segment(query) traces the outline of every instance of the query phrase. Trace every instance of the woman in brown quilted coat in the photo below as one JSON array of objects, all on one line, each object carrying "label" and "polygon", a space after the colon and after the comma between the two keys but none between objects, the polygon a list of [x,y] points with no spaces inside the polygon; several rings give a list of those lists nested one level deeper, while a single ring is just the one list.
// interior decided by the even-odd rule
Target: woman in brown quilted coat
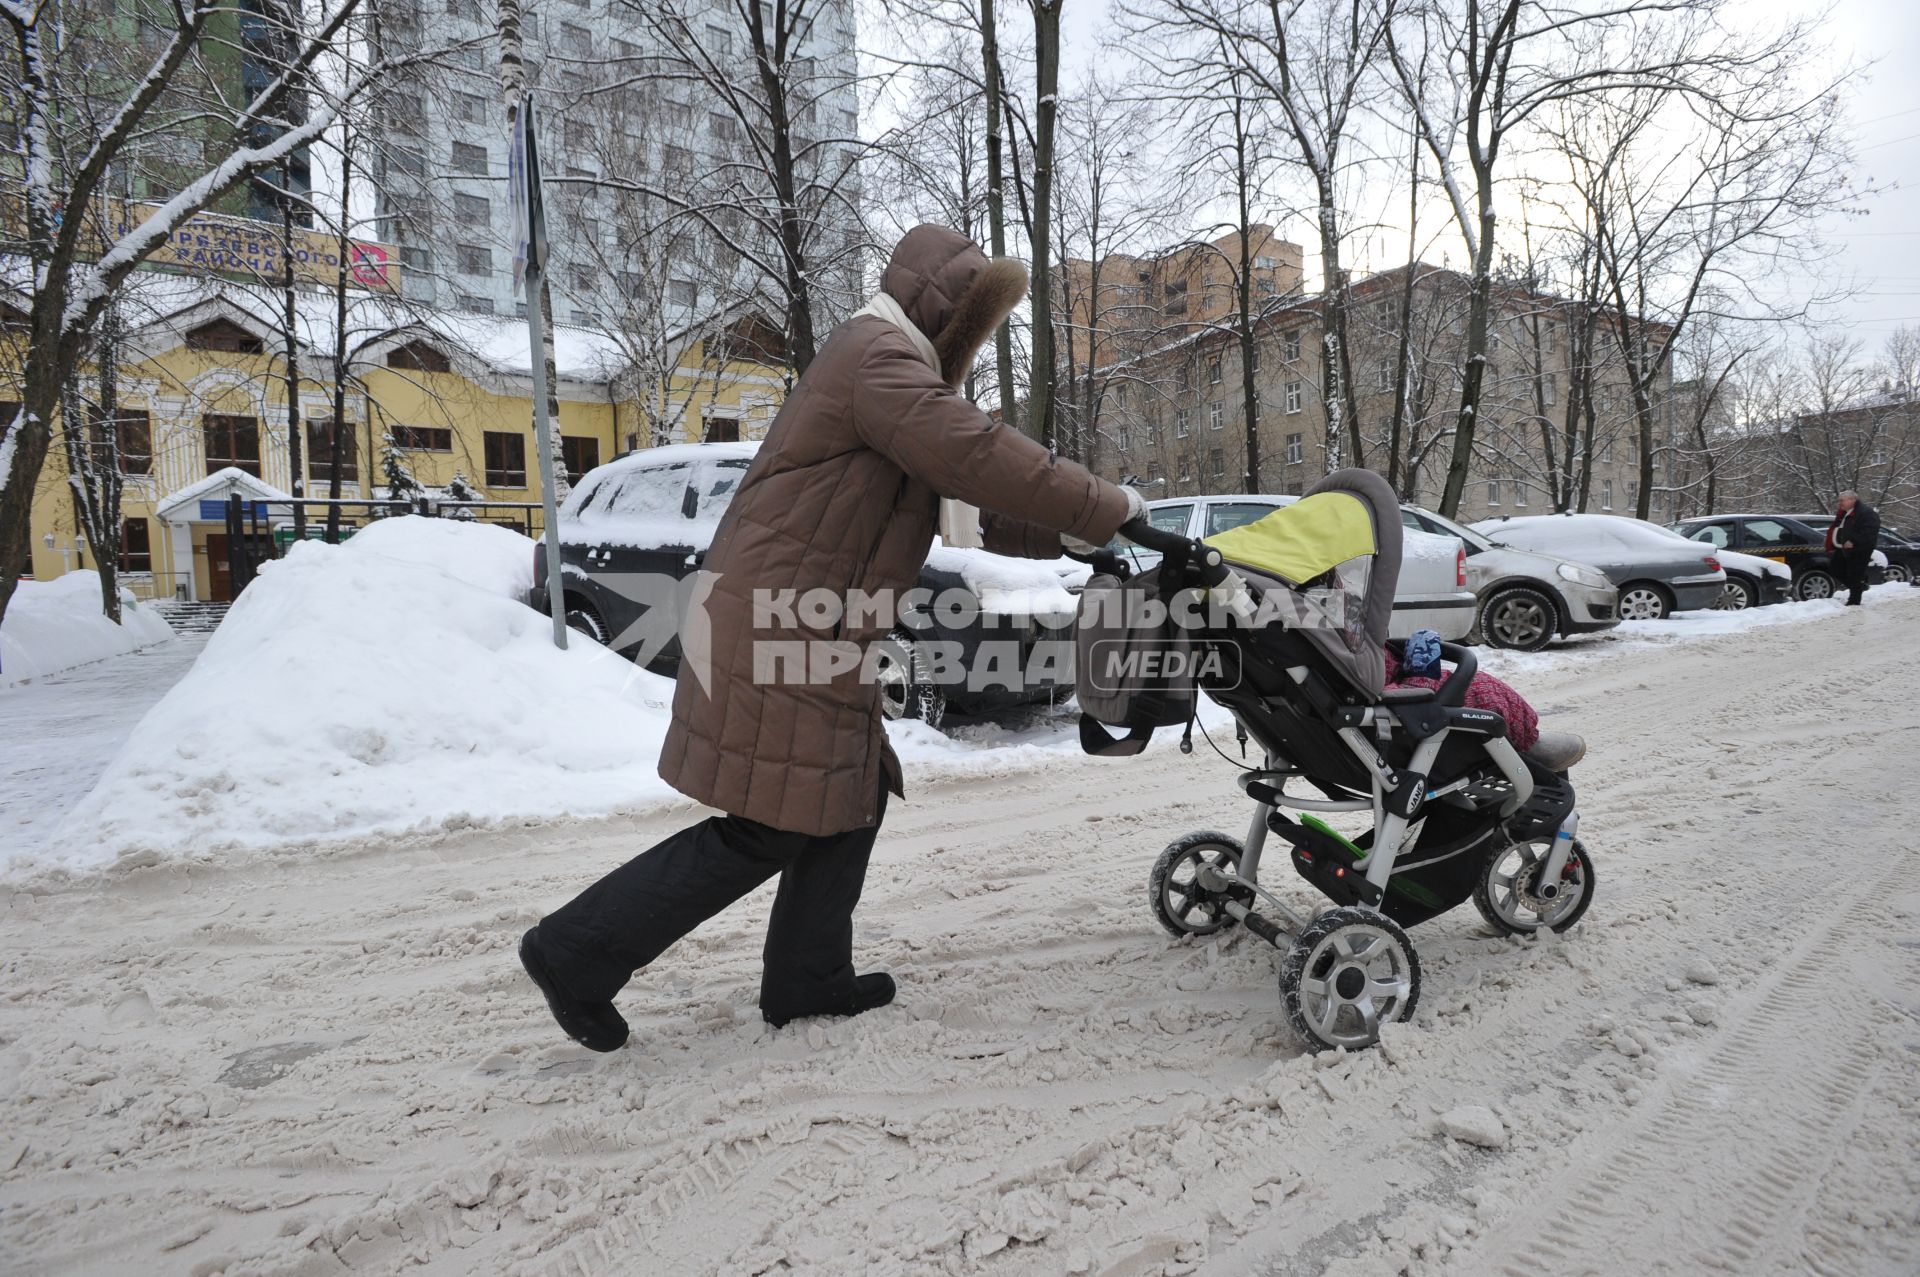
[{"label": "woman in brown quilted coat", "polygon": [[800,640],[856,653],[886,635],[894,621],[885,615],[813,629],[754,602],[758,592],[828,589],[838,597],[912,588],[938,528],[949,542],[1041,559],[1059,556],[1063,539],[1098,546],[1141,510],[1140,499],[988,417],[958,393],[980,347],[1026,293],[1026,271],[943,228],[920,225],[897,245],[872,303],[833,331],[795,386],[722,520],[705,564],[708,600],[688,621],[710,654],[703,671],[682,670],[658,770],[673,787],[722,813],[679,832],[610,873],[524,935],[520,956],[566,1034],[594,1050],[617,1050],[629,1031],[611,1000],[634,973],[695,927],[775,875],[781,878],[766,936],[760,1007],[776,1027],[801,1016],[857,1014],[892,1001],[895,983],[885,973],[854,975],[851,918],[889,793],[902,794],[899,765],[885,741],[877,685],[855,668],[814,684],[768,666],[762,645]]}]

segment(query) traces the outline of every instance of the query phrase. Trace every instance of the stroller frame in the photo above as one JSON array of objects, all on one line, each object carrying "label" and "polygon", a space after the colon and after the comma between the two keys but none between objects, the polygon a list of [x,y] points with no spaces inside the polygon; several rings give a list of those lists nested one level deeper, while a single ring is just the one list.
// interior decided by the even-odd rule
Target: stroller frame
[{"label": "stroller frame", "polygon": [[[1442,641],[1439,652],[1454,668],[1436,689],[1385,686],[1383,650],[1400,553],[1397,503],[1379,476],[1349,470],[1330,476],[1315,489],[1349,491],[1368,507],[1383,568],[1368,578],[1359,637],[1347,628],[1257,624],[1259,598],[1304,587],[1255,560],[1228,565],[1220,548],[1132,520],[1119,535],[1163,556],[1154,585],[1164,600],[1183,590],[1205,591],[1233,616],[1189,632],[1185,641],[1219,659],[1199,662],[1185,692],[1147,686],[1122,703],[1096,701],[1104,721],[1090,714],[1085,689],[1105,695],[1099,683],[1083,683],[1082,743],[1091,753],[1137,754],[1155,727],[1192,719],[1201,691],[1233,713],[1241,741],[1258,747],[1263,763],[1236,778],[1255,806],[1244,841],[1209,830],[1189,832],[1163,849],[1148,881],[1148,904],[1163,928],[1177,937],[1209,936],[1237,923],[1283,952],[1279,992],[1293,1027],[1312,1049],[1365,1047],[1377,1041],[1383,1024],[1409,1018],[1419,997],[1420,963],[1405,930],[1472,900],[1490,927],[1512,936],[1567,929],[1582,917],[1594,893],[1591,861],[1575,836],[1580,821],[1567,772],[1521,755],[1499,713],[1464,705],[1479,663],[1469,649]],[[1270,833],[1289,843],[1293,868],[1332,904],[1308,917],[1260,882]],[[1296,823],[1287,812],[1371,814],[1372,828],[1352,841],[1310,816]],[[1083,608],[1082,650],[1096,650],[1108,631]],[[1101,721],[1129,727],[1125,741],[1106,736]],[[1101,568],[1116,583],[1129,579],[1123,565]],[[1320,791],[1322,798],[1288,791],[1295,780]]]},{"label": "stroller frame", "polygon": [[[1410,816],[1390,806],[1391,799],[1403,786],[1402,775],[1389,766],[1362,731],[1392,718],[1387,706],[1359,706],[1354,725],[1340,727],[1337,734],[1372,778],[1370,799],[1314,799],[1285,793],[1286,781],[1306,776],[1300,768],[1275,768],[1275,754],[1266,751],[1264,768],[1242,772],[1237,783],[1256,802],[1242,854],[1231,876],[1209,867],[1199,871],[1203,888],[1225,894],[1235,882],[1250,888],[1288,924],[1280,929],[1238,901],[1226,900],[1222,909],[1276,946],[1305,929],[1308,922],[1258,882],[1258,870],[1275,811],[1344,812],[1371,811],[1376,832],[1372,851],[1349,868],[1360,872],[1377,893],[1383,894],[1407,841],[1417,833],[1418,814],[1429,801],[1441,800],[1468,787],[1471,777],[1462,776],[1437,789],[1426,790]],[[1497,736],[1481,743],[1512,789],[1498,812],[1503,819],[1512,815],[1534,794],[1533,777],[1509,740]],[[1405,773],[1425,780],[1453,728],[1444,725],[1417,745]],[[1559,865],[1551,858],[1542,876],[1552,883],[1564,869],[1565,850],[1556,845]],[[1305,667],[1294,667],[1287,672],[1299,684],[1309,676]]]}]

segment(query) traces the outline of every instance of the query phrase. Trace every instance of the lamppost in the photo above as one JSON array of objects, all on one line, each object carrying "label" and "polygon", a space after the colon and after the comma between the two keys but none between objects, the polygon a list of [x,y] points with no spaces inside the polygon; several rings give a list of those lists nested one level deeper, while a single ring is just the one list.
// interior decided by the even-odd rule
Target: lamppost
[{"label": "lamppost", "polygon": [[56,538],[52,532],[47,532],[42,538],[49,551],[58,548],[63,560],[62,571],[63,575],[69,571],[72,551],[70,544],[66,542],[60,542],[56,548]]}]

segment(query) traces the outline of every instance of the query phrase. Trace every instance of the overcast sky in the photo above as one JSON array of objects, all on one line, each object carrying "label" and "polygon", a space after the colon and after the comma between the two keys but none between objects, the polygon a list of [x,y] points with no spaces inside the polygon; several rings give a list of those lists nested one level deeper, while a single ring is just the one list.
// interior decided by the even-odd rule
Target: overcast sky
[{"label": "overcast sky", "polygon": [[[1830,6],[1803,0],[1739,0],[1740,8],[1764,20],[1831,11],[1826,33],[1836,61],[1872,62],[1855,85],[1852,106],[1863,176],[1883,190],[1862,201],[1859,217],[1831,216],[1822,231],[1835,253],[1817,269],[1828,284],[1850,280],[1859,291],[1830,313],[1830,323],[1852,330],[1871,354],[1902,323],[1920,326],[1920,0],[1833,0]],[[1101,36],[1111,29],[1107,0],[1063,0],[1063,85],[1070,85],[1098,55]],[[1431,235],[1428,259],[1460,265],[1465,255],[1442,213],[1420,227],[1423,237]],[[1401,235],[1356,243],[1349,251],[1363,268],[1388,265],[1404,256],[1404,223]],[[1317,276],[1311,228],[1302,217],[1283,224],[1283,234],[1308,246],[1308,275]],[[1811,278],[1782,281],[1781,287],[1802,296],[1817,285]],[[1369,207],[1364,216],[1394,213]]]}]

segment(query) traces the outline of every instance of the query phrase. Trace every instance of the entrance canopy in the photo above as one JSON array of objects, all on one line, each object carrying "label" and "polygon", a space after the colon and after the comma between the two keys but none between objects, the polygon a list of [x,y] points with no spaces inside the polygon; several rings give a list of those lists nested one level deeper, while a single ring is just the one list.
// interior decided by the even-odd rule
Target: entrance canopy
[{"label": "entrance canopy", "polygon": [[155,517],[170,525],[183,525],[198,522],[223,522],[229,497],[238,494],[244,502],[292,499],[289,494],[236,467],[227,467],[169,495],[156,506]]}]

